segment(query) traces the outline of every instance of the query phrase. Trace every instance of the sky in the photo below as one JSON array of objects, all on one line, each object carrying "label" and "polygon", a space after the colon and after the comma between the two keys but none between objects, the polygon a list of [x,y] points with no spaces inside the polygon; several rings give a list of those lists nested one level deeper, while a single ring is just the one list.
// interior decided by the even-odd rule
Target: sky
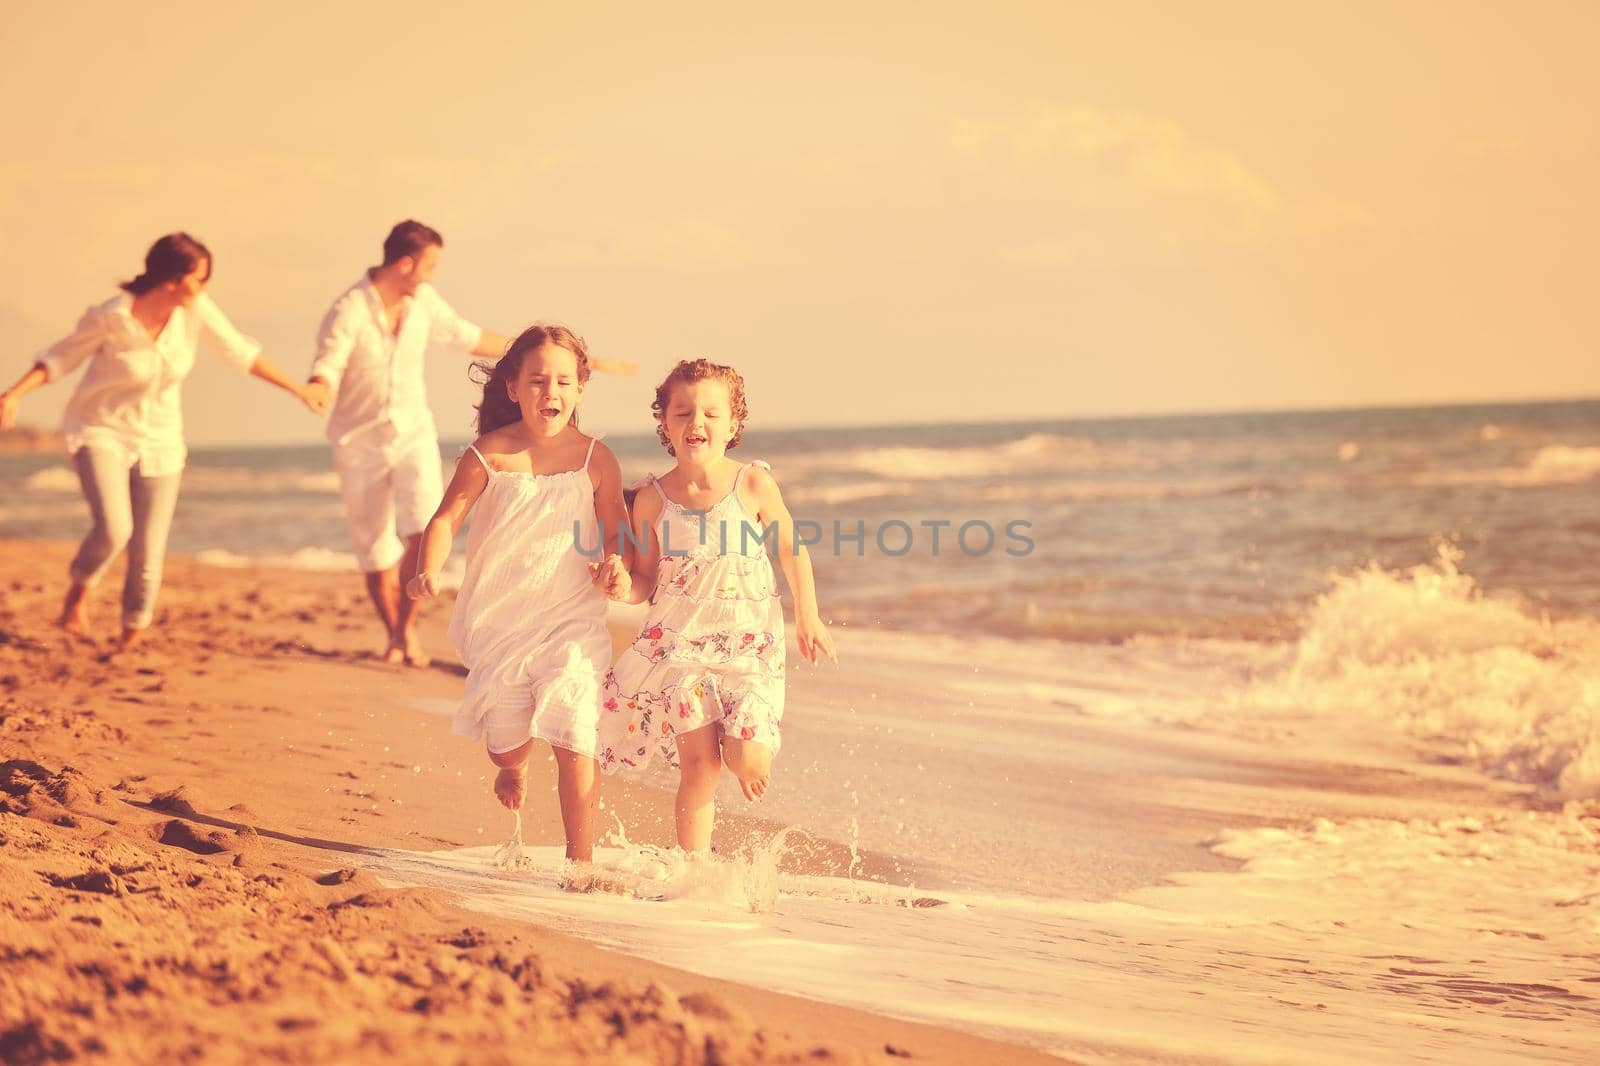
[{"label": "sky", "polygon": [[[415,216],[447,238],[436,287],[467,317],[508,335],[536,320],[573,326],[598,354],[639,362],[637,378],[596,377],[584,401],[585,427],[648,432],[652,388],[677,359],[704,355],[742,370],[755,426],[952,422],[1591,396],[1600,394],[1600,74],[1600,3],[1162,3],[582,4],[175,3],[27,5],[10,14],[0,53],[0,234],[7,252],[0,302],[0,374],[8,383],[138,266],[151,240],[176,228],[197,234],[216,254],[212,296],[288,372],[304,374],[322,312],[373,261],[390,224]],[[312,415],[210,360],[186,384],[185,408],[191,444],[310,442],[321,436]],[[428,385],[442,433],[464,437],[474,402],[462,355],[432,353]],[[55,424],[71,383],[30,395],[23,421]]]}]

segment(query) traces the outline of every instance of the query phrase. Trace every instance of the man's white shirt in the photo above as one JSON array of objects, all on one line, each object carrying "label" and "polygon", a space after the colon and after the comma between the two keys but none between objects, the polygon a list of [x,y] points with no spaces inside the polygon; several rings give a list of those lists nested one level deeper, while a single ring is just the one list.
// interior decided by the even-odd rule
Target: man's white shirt
[{"label": "man's white shirt", "polygon": [[369,432],[388,425],[393,432],[378,435],[391,441],[425,432],[432,437],[435,429],[424,386],[424,357],[429,343],[446,344],[471,352],[481,340],[482,328],[462,318],[430,285],[424,284],[400,304],[398,335],[370,278],[364,277],[334,301],[319,330],[310,376],[324,379],[336,395],[326,434],[335,445],[353,444]]}]

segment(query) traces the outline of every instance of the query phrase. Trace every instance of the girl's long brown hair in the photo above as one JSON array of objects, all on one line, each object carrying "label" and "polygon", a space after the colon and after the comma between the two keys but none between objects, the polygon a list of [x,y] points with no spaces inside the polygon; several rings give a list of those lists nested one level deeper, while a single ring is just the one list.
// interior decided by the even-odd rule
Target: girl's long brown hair
[{"label": "girl's long brown hair", "polygon": [[[564,326],[537,324],[528,328],[512,341],[504,355],[495,363],[475,362],[469,370],[469,376],[482,387],[482,397],[478,407],[477,431],[479,436],[522,420],[520,406],[509,397],[508,385],[519,376],[524,356],[547,343],[572,351],[576,357],[578,381],[585,384],[591,376],[587,347],[583,339]],[[574,410],[570,422],[575,428],[578,424],[578,412]]]}]

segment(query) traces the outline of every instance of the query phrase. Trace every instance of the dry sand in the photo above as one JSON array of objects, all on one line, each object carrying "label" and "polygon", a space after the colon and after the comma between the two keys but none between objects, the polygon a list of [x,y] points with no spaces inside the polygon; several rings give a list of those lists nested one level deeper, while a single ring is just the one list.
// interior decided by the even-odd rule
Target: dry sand
[{"label": "dry sand", "polygon": [[[541,928],[472,914],[437,892],[383,889],[362,867],[363,848],[443,849],[490,843],[505,835],[508,820],[489,792],[490,767],[480,748],[450,736],[445,718],[415,712],[407,701],[454,699],[462,683],[443,636],[449,604],[432,605],[423,630],[440,661],[425,671],[384,666],[372,656],[379,634],[356,575],[219,569],[170,558],[159,621],[144,647],[110,655],[120,566],[98,594],[99,640],[72,639],[54,626],[70,545],[6,541],[0,577],[0,1060],[15,1064],[89,1058],[117,1062],[789,1062],[1061,1062],[1035,1052],[929,1027],[721,982],[605,951]],[[665,844],[671,831],[661,793],[608,781],[607,802],[622,812],[633,836]],[[530,843],[558,843],[551,765],[533,761],[525,826]],[[804,859],[817,872],[842,872],[847,849],[822,845]],[[764,827],[732,817],[730,841]]]}]

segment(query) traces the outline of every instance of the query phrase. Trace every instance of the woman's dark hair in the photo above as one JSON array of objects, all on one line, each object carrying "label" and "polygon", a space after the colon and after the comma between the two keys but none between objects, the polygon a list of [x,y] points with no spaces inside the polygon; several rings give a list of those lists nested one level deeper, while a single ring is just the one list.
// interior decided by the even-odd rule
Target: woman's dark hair
[{"label": "woman's dark hair", "polygon": [[[538,324],[528,328],[513,340],[504,355],[494,363],[474,362],[468,374],[483,390],[481,403],[477,406],[478,416],[477,431],[479,436],[519,421],[521,417],[520,406],[510,398],[508,386],[520,373],[524,357],[546,343],[569,350],[576,356],[578,381],[585,384],[591,376],[587,347],[583,339],[564,326]],[[575,428],[578,424],[578,412],[574,410],[570,422]]]},{"label": "woman's dark hair", "polygon": [[426,248],[433,246],[443,247],[444,241],[439,231],[415,220],[406,220],[394,225],[383,244],[383,265],[388,265],[407,257],[418,259]]},{"label": "woman's dark hair", "polygon": [[122,289],[134,295],[141,295],[167,282],[179,280],[187,276],[204,262],[207,281],[211,275],[212,257],[206,246],[187,233],[175,232],[159,238],[146,253],[144,271],[137,277],[119,284]]},{"label": "woman's dark hair", "polygon": [[651,408],[657,420],[657,435],[671,456],[677,454],[665,431],[664,422],[674,386],[687,385],[703,380],[716,380],[722,382],[728,389],[733,432],[726,447],[730,451],[739,445],[748,415],[748,409],[742,376],[730,366],[723,365],[702,359],[680,361],[657,388]]}]

